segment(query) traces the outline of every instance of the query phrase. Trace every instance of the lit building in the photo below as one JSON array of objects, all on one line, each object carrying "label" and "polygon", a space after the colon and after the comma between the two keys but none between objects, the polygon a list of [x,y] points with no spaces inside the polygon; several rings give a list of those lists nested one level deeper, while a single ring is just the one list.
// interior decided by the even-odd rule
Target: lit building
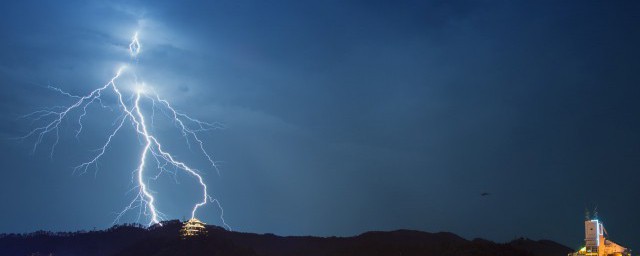
[{"label": "lit building", "polygon": [[568,254],[568,256],[631,256],[630,250],[619,245],[609,240],[605,237],[605,233],[608,236],[607,232],[602,223],[597,219],[597,215],[590,219],[588,215],[585,221],[585,246],[575,253]]},{"label": "lit building", "polygon": [[191,218],[183,224],[183,226],[180,231],[180,236],[183,238],[198,236],[202,236],[207,234],[205,223],[195,218]]}]

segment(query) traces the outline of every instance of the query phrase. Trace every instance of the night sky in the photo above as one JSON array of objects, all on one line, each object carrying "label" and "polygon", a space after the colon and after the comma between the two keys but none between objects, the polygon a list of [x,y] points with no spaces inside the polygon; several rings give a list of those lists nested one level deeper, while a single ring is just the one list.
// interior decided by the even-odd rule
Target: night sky
[{"label": "night sky", "polygon": [[[224,208],[225,219],[234,230],[285,235],[349,236],[372,230],[414,229],[432,232],[449,231],[469,239],[480,237],[501,242],[523,236],[535,239],[551,239],[577,249],[584,241],[584,209],[597,207],[612,240],[640,251],[640,186],[640,4],[636,1],[460,1],[261,1],[3,1],[0,5],[0,149],[2,165],[0,180],[0,232],[61,231],[110,227],[116,215],[133,198],[131,177],[141,146],[132,129],[119,134],[98,167],[82,175],[73,173],[73,167],[89,159],[105,139],[117,114],[96,106],[89,108],[83,133],[76,139],[77,122],[72,119],[63,122],[59,142],[51,158],[52,137],[47,137],[33,154],[33,139],[17,140],[35,126],[21,115],[72,101],[46,87],[51,84],[74,94],[85,94],[107,82],[120,64],[129,62],[128,43],[137,30],[143,49],[138,60],[142,79],[180,110],[202,120],[224,123],[225,128],[201,134],[209,153],[220,163],[220,176],[189,148],[170,123],[155,127],[176,156],[203,170],[203,175]],[[191,176],[162,176],[150,185],[157,196],[158,206],[171,220],[188,217],[198,192]],[[220,225],[218,208],[210,206],[198,211],[198,217],[209,224]],[[133,214],[124,216],[122,223],[136,220]]]}]

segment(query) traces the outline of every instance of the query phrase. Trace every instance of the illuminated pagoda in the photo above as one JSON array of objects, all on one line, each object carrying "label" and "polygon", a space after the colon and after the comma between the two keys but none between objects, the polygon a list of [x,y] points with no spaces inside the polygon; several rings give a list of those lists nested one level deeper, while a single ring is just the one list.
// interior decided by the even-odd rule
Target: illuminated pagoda
[{"label": "illuminated pagoda", "polygon": [[205,223],[195,218],[192,218],[185,222],[184,222],[183,226],[180,231],[180,236],[183,238],[199,236],[203,236],[207,234]]},{"label": "illuminated pagoda", "polygon": [[608,239],[608,234],[602,223],[597,219],[597,212],[592,219],[587,212],[585,223],[585,246],[576,252],[568,254],[568,256],[631,256],[631,252],[630,250],[615,243]]}]

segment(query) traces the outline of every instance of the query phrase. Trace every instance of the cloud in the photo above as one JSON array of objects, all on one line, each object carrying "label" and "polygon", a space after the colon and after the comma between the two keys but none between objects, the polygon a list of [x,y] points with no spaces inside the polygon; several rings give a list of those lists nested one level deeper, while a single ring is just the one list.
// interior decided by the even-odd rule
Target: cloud
[{"label": "cloud", "polygon": [[[611,190],[592,195],[573,193],[606,168],[627,183],[636,180],[634,154],[638,139],[636,68],[638,35],[631,9],[620,4],[581,3],[579,9],[573,4],[479,2],[471,5],[445,2],[404,3],[341,1],[306,3],[295,1],[273,2],[212,1],[177,2],[168,1],[52,2],[4,3],[0,11],[0,31],[5,37],[0,42],[0,108],[4,113],[0,132],[16,135],[29,127],[14,118],[35,109],[59,104],[60,97],[44,88],[50,82],[78,95],[104,83],[120,64],[130,62],[126,47],[133,33],[139,30],[143,51],[134,67],[143,81],[174,102],[176,108],[205,120],[223,122],[228,128],[205,135],[208,147],[224,164],[222,177],[207,175],[228,209],[229,222],[241,230],[287,234],[351,235],[364,230],[405,227],[429,230],[451,230],[463,235],[505,239],[527,232],[532,237],[565,239],[571,235],[570,218],[552,212],[535,215],[557,225],[552,234],[538,226],[531,212],[563,205],[560,211],[581,211],[584,201],[628,196]],[[6,158],[6,168],[32,172],[39,168],[56,170],[39,174],[53,183],[69,184],[68,177],[56,175],[84,157],[84,146],[91,146],[104,137],[99,129],[80,141],[65,141],[68,152],[63,161],[24,157],[5,144],[0,150],[14,154]],[[119,165],[137,145],[121,144],[124,149],[101,167],[101,173],[127,176],[130,166]],[[87,226],[110,222],[110,216],[98,215],[118,208],[122,198],[105,196],[104,203],[80,224]],[[475,201],[477,193],[489,189],[505,195],[488,208]],[[75,219],[56,211],[61,223],[75,226]],[[61,198],[75,191],[49,185]],[[13,207],[10,214],[23,217],[33,213]],[[26,179],[25,173],[11,173],[6,180]],[[502,220],[513,228],[493,230]],[[128,189],[113,176],[111,186]],[[485,222],[465,218],[472,211]],[[182,158],[192,157],[188,149],[180,150]],[[96,127],[111,120],[91,120]],[[84,206],[93,203],[78,195]],[[35,162],[26,169],[24,158]],[[621,211],[615,218],[627,217]]]}]

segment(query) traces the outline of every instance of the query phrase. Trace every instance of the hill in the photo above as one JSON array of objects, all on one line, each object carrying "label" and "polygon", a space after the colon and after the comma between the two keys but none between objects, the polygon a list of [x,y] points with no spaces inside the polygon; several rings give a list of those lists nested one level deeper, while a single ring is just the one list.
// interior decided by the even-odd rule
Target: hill
[{"label": "hill", "polygon": [[113,255],[125,256],[132,255],[151,255],[155,256],[176,255],[275,256],[303,255],[312,256],[330,255],[335,256],[363,255],[372,256],[382,255],[461,256],[500,255],[509,256],[565,256],[572,250],[562,245],[548,240],[535,241],[522,238],[503,244],[480,239],[469,241],[451,233],[432,233],[408,230],[401,230],[385,232],[369,232],[353,237],[322,237],[300,236],[283,237],[270,234],[257,234],[228,231],[216,226],[207,226],[208,236],[181,240],[177,233],[181,226],[180,221],[174,220],[147,228],[137,225],[118,225],[106,230],[85,232],[67,232],[55,233],[40,231],[28,234],[0,234],[0,255],[39,255],[71,256],[90,255],[102,256]]}]

